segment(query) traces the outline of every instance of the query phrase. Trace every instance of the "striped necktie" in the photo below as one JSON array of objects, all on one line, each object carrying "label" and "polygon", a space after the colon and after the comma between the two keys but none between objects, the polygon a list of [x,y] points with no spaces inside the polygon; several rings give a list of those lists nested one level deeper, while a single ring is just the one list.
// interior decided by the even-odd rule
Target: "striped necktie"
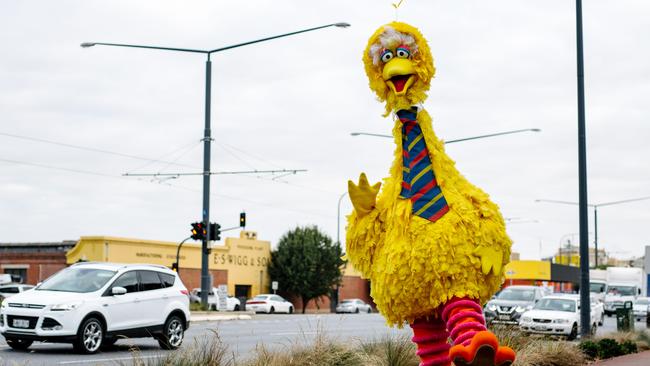
[{"label": "striped necktie", "polygon": [[413,109],[397,111],[397,115],[402,123],[403,149],[403,177],[400,197],[412,200],[412,210],[413,214],[434,222],[440,218],[449,211],[449,207],[437,182],[428,151],[424,140],[422,131],[417,122],[417,108],[413,107]]}]

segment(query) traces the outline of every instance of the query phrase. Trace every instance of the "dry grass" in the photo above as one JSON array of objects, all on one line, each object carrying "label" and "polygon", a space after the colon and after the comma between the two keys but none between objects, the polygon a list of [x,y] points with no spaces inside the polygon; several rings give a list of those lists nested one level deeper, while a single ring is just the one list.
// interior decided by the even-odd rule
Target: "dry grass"
[{"label": "dry grass", "polygon": [[[273,349],[260,345],[247,360],[237,360],[235,356],[221,340],[215,330],[213,337],[204,337],[187,348],[155,358],[142,359],[137,350],[133,350],[133,364],[139,366],[287,366],[418,366],[419,360],[415,353],[415,346],[407,336],[387,336],[372,341],[342,342],[326,336],[324,331],[319,328],[313,341],[303,334],[303,342],[289,344]],[[579,366],[588,364],[588,359],[575,342],[557,341],[539,337],[531,337],[514,328],[496,328],[492,330],[497,334],[501,344],[511,346],[517,353],[517,360],[513,366]],[[627,340],[635,341],[640,351],[650,349],[650,334],[646,332],[639,333],[613,333],[606,336],[621,342]]]},{"label": "dry grass", "polygon": [[530,342],[523,348],[518,350],[516,360],[513,366],[578,366],[587,364],[587,359],[575,343],[561,341],[535,340]]},{"label": "dry grass", "polygon": [[[214,337],[203,337],[197,340],[191,346],[167,354],[160,357],[146,358],[142,358],[138,349],[131,349],[132,355],[132,365],[137,366],[235,366],[235,356],[223,342],[216,331],[212,331]],[[126,365],[124,362],[119,364]]]},{"label": "dry grass", "polygon": [[386,336],[376,341],[368,342],[361,342],[357,350],[361,355],[363,361],[363,365],[382,366],[417,366],[419,363],[419,358],[415,355],[416,347],[407,336]]}]

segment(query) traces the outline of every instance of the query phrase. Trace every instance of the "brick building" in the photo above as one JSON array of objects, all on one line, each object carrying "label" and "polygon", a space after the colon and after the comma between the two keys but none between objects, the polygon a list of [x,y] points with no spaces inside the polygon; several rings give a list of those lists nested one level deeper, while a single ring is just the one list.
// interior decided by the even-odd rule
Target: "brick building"
[{"label": "brick building", "polygon": [[0,243],[0,273],[10,274],[19,282],[30,284],[35,284],[42,281],[66,266],[66,252],[76,245],[77,241],[67,240],[60,242],[15,243]]}]

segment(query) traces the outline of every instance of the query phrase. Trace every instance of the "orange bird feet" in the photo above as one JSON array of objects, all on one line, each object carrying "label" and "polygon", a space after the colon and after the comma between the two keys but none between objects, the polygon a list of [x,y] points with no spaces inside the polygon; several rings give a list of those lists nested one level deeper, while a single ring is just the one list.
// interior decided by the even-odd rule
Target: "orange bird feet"
[{"label": "orange bird feet", "polygon": [[457,344],[450,349],[449,356],[456,366],[509,366],[514,362],[515,354],[511,348],[504,346],[500,346],[496,337],[491,331],[480,331],[473,336],[469,345]]}]

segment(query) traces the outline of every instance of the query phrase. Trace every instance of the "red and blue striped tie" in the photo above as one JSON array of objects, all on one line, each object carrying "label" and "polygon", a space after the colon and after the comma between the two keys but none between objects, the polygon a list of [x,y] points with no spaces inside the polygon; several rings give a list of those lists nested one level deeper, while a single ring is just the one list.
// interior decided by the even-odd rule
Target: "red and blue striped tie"
[{"label": "red and blue striped tie", "polygon": [[422,131],[417,122],[417,110],[414,106],[414,109],[397,111],[397,115],[402,123],[403,147],[403,174],[402,189],[400,194],[401,198],[412,200],[412,210],[413,214],[434,222],[440,218],[449,211],[449,207],[437,182],[427,148],[424,140]]}]

